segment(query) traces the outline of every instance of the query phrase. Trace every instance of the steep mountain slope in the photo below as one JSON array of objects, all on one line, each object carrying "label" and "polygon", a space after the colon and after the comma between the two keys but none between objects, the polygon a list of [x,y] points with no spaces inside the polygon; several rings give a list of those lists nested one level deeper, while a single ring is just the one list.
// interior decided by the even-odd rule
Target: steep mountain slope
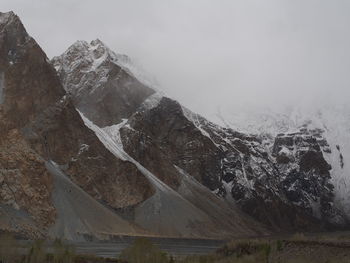
[{"label": "steep mountain slope", "polygon": [[305,106],[297,105],[280,110],[266,110],[260,109],[253,112],[246,112],[242,110],[247,119],[243,122],[239,121],[240,118],[234,118],[226,112],[221,114],[221,117],[228,126],[238,129],[256,133],[264,131],[272,136],[275,136],[280,133],[294,133],[300,130],[307,130],[316,132],[316,140],[320,143],[324,158],[330,166],[331,183],[334,185],[334,205],[345,213],[348,218],[350,216],[349,185],[349,177],[350,169],[348,163],[350,155],[350,109],[348,105],[340,104],[331,100],[326,104],[321,107],[309,105]]},{"label": "steep mountain slope", "polygon": [[117,123],[131,115],[144,100],[155,91],[146,86],[133,76],[130,70],[124,67],[126,58],[122,55],[117,55],[104,45],[99,39],[90,42],[90,44],[84,41],[78,41],[74,44],[61,56],[53,58],[53,64],[58,72],[61,76],[62,82],[67,92],[72,95],[75,106],[87,116],[91,120],[100,126],[108,126]]},{"label": "steep mountain slope", "polygon": [[[63,82],[74,79],[76,93],[70,92],[76,107],[80,110],[85,123],[99,138],[104,145],[118,158],[134,163],[155,188],[155,194],[144,202],[129,208],[126,216],[141,226],[155,233],[171,236],[195,236],[218,237],[236,235],[241,236],[267,232],[267,230],[239,211],[238,207],[230,207],[226,205],[224,200],[217,198],[209,191],[200,191],[192,189],[198,193],[196,198],[188,191],[182,194],[177,191],[184,181],[184,177],[173,164],[168,167],[161,165],[162,159],[148,154],[144,156],[159,169],[150,169],[150,165],[130,155],[128,151],[124,151],[119,133],[119,129],[124,125],[127,119],[119,120],[115,119],[113,115],[106,115],[102,109],[96,106],[95,101],[104,101],[106,90],[112,89],[108,94],[110,100],[117,105],[120,103],[119,98],[122,98],[132,112],[124,111],[118,112],[117,107],[110,111],[116,115],[121,114],[125,119],[141,111],[153,108],[163,96],[158,92],[149,93],[150,88],[144,86],[130,87],[123,79],[127,79],[129,83],[140,83],[127,66],[117,59],[122,57],[114,53],[100,41],[93,41],[89,44],[82,41],[78,41],[70,47],[62,56],[54,58],[52,62],[58,70]],[[84,70],[71,70],[72,68],[81,69],[87,64],[94,65],[95,72],[105,72],[101,74],[95,74],[93,78],[89,78],[89,73]],[[202,205],[199,200],[207,200],[213,197],[217,205],[214,209]],[[97,122],[89,115],[91,111],[96,111],[96,115],[104,115],[106,121],[105,123]],[[143,101],[135,105],[134,94],[148,94]],[[100,64],[100,58],[93,55],[90,51],[98,48],[101,52],[100,56],[104,58],[104,62]],[[116,66],[125,72],[121,77],[109,73],[114,71]],[[222,217],[218,221],[218,206],[227,209],[226,213],[221,213]],[[137,141],[132,147],[138,149],[142,146],[142,142]],[[73,88],[69,83],[65,88],[68,92]],[[93,93],[87,93],[84,89],[93,90]],[[105,82],[105,76],[109,76],[109,82]],[[85,79],[89,79],[89,85],[86,85]],[[110,126],[105,126],[106,123],[115,124]],[[86,108],[80,106],[83,102]],[[67,55],[73,52],[74,56]],[[114,83],[113,88],[109,83]],[[81,94],[85,94],[82,98]]]},{"label": "steep mountain slope", "polygon": [[122,219],[98,202],[77,186],[62,172],[58,165],[51,161],[46,163],[46,167],[54,179],[54,189],[52,193],[53,200],[53,204],[57,212],[57,219],[54,225],[50,230],[49,236],[53,238],[58,237],[74,240],[84,241],[86,237],[95,237],[101,239],[107,239],[111,236],[122,235],[135,235],[136,232],[138,235],[147,234],[144,230],[133,225]]},{"label": "steep mountain slope", "polygon": [[[320,131],[303,127],[294,133],[269,135],[249,135],[237,132],[229,128],[223,128],[186,109],[175,101],[164,96],[157,92],[145,97],[145,101],[140,105],[133,104],[134,112],[123,115],[124,120],[109,119],[109,126],[95,122],[103,131],[102,140],[114,141],[131,158],[172,189],[184,196],[183,188],[186,183],[186,178],[191,178],[221,198],[220,204],[229,202],[232,208],[236,211],[237,205],[245,212],[276,230],[317,230],[344,226],[348,223],[346,215],[334,205],[334,187],[331,180],[330,171],[331,167],[326,160],[327,143]],[[85,83],[80,81],[86,79],[84,71],[75,72],[69,69],[87,62],[96,66],[95,58],[92,62],[90,53],[82,52],[78,55],[79,61],[66,55],[76,50],[76,46],[87,42],[77,42],[61,56],[54,59],[53,63],[59,71],[61,79],[76,79],[75,90],[85,90]],[[90,89],[94,90],[94,98],[103,98],[104,90],[108,85],[101,85],[103,78],[96,74]],[[119,83],[113,96],[131,99],[122,92],[123,83]],[[206,195],[202,193],[199,197],[187,196],[186,199],[198,207],[200,204],[199,199]],[[100,73],[101,67],[107,75],[112,68],[106,66],[98,66],[95,70]],[[106,47],[102,49],[113,58],[119,57]],[[95,108],[94,104],[90,102],[93,98],[89,98],[83,101],[88,107]],[[219,210],[212,207],[209,212],[212,216]],[[117,59],[108,59],[106,63],[117,63]],[[89,111],[82,109],[82,113],[88,117]],[[71,94],[78,101],[82,98],[77,95]],[[90,42],[88,49],[92,49],[95,44]],[[130,72],[129,78],[135,78]],[[208,212],[208,207],[201,208]],[[104,44],[99,41],[99,46]]]},{"label": "steep mountain slope", "polygon": [[[96,199],[114,208],[119,208],[134,205],[147,199],[153,192],[152,186],[133,164],[116,158],[102,145],[93,132],[86,128],[78,113],[74,108],[61,85],[56,72],[49,62],[45,54],[37,44],[27,33],[18,17],[13,13],[0,13],[0,70],[2,78],[2,103],[0,107],[0,179],[1,205],[5,206],[9,213],[15,215],[22,214],[15,211],[22,211],[23,219],[27,223],[19,225],[10,221],[2,227],[30,237],[47,235],[49,229],[56,222],[57,212],[52,199],[52,192],[54,188],[53,179],[45,166],[45,161],[51,160],[65,167],[65,173],[77,184]],[[135,233],[135,228],[130,228],[128,232]],[[128,228],[123,228],[123,234]]]},{"label": "steep mountain slope", "polygon": [[[217,237],[215,238],[230,237],[249,236],[270,233],[267,229],[239,211],[236,207],[229,206],[206,189],[199,189],[197,184],[190,183],[183,171],[178,171],[182,178],[178,180],[182,190],[177,192],[160,180],[152,173],[125,152],[122,145],[119,130],[122,125],[117,125],[112,128],[109,127],[102,129],[94,124],[82,115],[85,123],[90,129],[94,131],[103,144],[117,157],[123,160],[127,160],[135,164],[138,169],[145,175],[156,190],[155,194],[144,202],[134,207],[133,212],[133,221],[151,231],[160,235],[173,236],[202,237]],[[223,212],[219,209],[225,209]]]},{"label": "steep mountain slope", "polygon": [[[177,192],[161,181],[136,160],[131,157],[118,145],[117,134],[108,135],[107,130],[102,129],[78,112],[73,104],[86,105],[79,108],[102,126],[119,121],[123,118],[132,115],[145,99],[150,96],[149,107],[159,95],[136,79],[128,69],[117,65],[114,57],[110,57],[103,51],[102,57],[95,54],[101,48],[94,48],[93,72],[79,66],[69,73],[76,74],[80,84],[66,94],[54,69],[39,46],[26,32],[19,18],[13,12],[0,14],[0,70],[1,74],[0,137],[0,203],[1,213],[0,224],[1,230],[13,231],[24,237],[58,237],[75,240],[84,240],[86,236],[100,239],[104,239],[114,235],[155,235],[197,237],[222,237],[255,235],[268,232],[262,226],[242,213],[237,208],[225,206],[225,202],[206,189],[200,189],[190,184],[183,184],[183,194]],[[211,209],[212,204],[207,206],[200,203],[208,196],[212,203],[228,209],[219,213],[223,217],[218,221],[218,209]],[[84,57],[89,55],[83,47],[75,55]],[[88,79],[98,71],[98,79]],[[109,71],[105,75],[102,71],[106,64]],[[86,63],[85,58],[74,63]],[[109,98],[113,103],[109,104],[103,98]],[[75,83],[75,77],[66,83]],[[90,45],[100,45],[96,41]],[[88,81],[80,81],[79,76]],[[89,85],[90,82],[99,86]],[[99,80],[108,78],[105,82]],[[101,100],[102,104],[95,103]]]},{"label": "steep mountain slope", "polygon": [[[132,116],[120,131],[123,144],[127,152],[156,174],[162,169],[168,171],[167,176],[174,174],[173,167],[178,166],[218,195],[228,199],[233,198],[245,212],[277,229],[317,229],[328,224],[343,225],[346,221],[341,212],[333,208],[333,190],[330,181],[329,166],[325,160],[320,145],[324,142],[316,140],[316,136],[306,132],[289,136],[281,135],[274,140],[273,145],[274,151],[269,152],[267,142],[257,136],[248,136],[229,129],[224,129],[181,107],[178,103],[167,98],[163,98],[156,107],[149,110],[139,112]],[[293,147],[290,151],[294,154],[289,161],[283,156],[288,147]],[[133,146],[138,142],[142,143],[138,149]],[[172,179],[177,180],[175,174]]]},{"label": "steep mountain slope", "polygon": [[[150,88],[144,80],[140,79],[125,56],[115,54],[98,39],[89,43],[80,40],[74,44],[61,56],[54,58],[51,64],[39,46],[27,33],[18,17],[11,12],[0,14],[0,229],[18,233],[25,237],[61,237],[81,241],[87,236],[103,239],[118,234],[194,237],[216,237],[249,236],[268,233],[272,229],[276,231],[312,230],[331,229],[348,226],[349,209],[347,160],[349,151],[348,138],[348,114],[344,118],[316,115],[312,120],[296,125],[289,119],[277,121],[284,132],[250,134],[238,132],[229,127],[223,128],[186,109],[177,102]],[[256,221],[265,223],[268,228]]]}]

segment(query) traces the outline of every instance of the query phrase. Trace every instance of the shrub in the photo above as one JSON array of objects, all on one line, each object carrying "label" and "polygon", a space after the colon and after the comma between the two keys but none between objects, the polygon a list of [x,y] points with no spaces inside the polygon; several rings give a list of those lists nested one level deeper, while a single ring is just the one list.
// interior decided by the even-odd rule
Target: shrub
[{"label": "shrub", "polygon": [[295,233],[291,238],[292,241],[306,241],[307,239],[307,237],[302,233]]},{"label": "shrub", "polygon": [[122,251],[121,256],[120,254],[120,259],[127,261],[129,263],[165,263],[169,262],[167,254],[162,251],[155,245],[149,240],[145,238],[140,238],[136,239],[132,246]]},{"label": "shrub", "polygon": [[15,239],[12,235],[8,234],[4,234],[0,236],[0,261],[3,263],[10,263],[15,262],[18,257],[18,245]]},{"label": "shrub", "polygon": [[215,257],[211,255],[199,255],[195,256],[189,256],[180,261],[182,263],[211,263],[215,262]]},{"label": "shrub", "polygon": [[53,251],[52,258],[53,263],[70,263],[74,262],[75,256],[75,252],[73,247],[68,245],[65,245],[60,239],[56,239],[53,244]]},{"label": "shrub", "polygon": [[283,242],[281,240],[277,240],[276,243],[276,250],[278,251],[282,251],[283,249]]},{"label": "shrub", "polygon": [[29,263],[46,263],[46,252],[44,246],[44,241],[42,240],[38,240],[33,242],[29,250],[29,253],[28,253],[26,262]]},{"label": "shrub", "polygon": [[268,262],[269,257],[271,252],[271,246],[269,241],[253,240],[236,240],[232,241],[222,248],[217,251],[218,255],[224,258],[227,257],[234,257],[242,260],[232,261],[233,262],[238,262],[247,260],[251,260],[256,257],[259,258],[259,262]]}]

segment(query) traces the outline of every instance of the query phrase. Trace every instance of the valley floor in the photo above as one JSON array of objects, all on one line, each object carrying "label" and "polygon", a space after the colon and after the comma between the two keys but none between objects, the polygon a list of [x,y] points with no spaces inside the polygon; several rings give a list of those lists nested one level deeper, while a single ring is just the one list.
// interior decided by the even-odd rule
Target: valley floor
[{"label": "valley floor", "polygon": [[[155,256],[154,260],[152,257],[152,263],[271,263],[330,263],[334,262],[341,263],[350,262],[350,232],[333,232],[335,233],[302,234],[297,234],[282,237],[282,236],[233,240],[229,242],[221,240],[189,239],[163,238],[152,238],[122,237],[117,238],[112,242],[82,242],[60,243],[63,248],[70,248],[73,253],[70,262],[88,263],[105,262],[134,263],[149,263],[148,257],[151,250]],[[45,242],[43,251],[46,251],[48,260],[57,252],[57,244],[50,242]],[[31,247],[35,249],[35,242],[27,241],[16,242],[22,247],[22,255],[29,254],[30,249],[23,249]]]},{"label": "valley floor", "polygon": [[[158,238],[152,238],[151,240],[153,244],[157,245],[161,250],[175,257],[183,257],[191,255],[206,255],[214,252],[225,244],[225,241],[216,240],[194,239],[180,239]],[[131,245],[136,238],[125,238],[117,241],[105,243],[103,242],[88,242],[74,243],[72,244],[76,249],[77,254],[91,254],[102,257],[118,257],[123,250]]]}]

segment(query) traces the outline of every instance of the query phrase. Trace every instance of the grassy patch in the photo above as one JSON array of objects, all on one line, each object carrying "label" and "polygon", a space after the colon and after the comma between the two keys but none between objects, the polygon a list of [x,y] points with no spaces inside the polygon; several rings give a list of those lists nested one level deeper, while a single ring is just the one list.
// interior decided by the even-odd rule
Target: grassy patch
[{"label": "grassy patch", "polygon": [[149,240],[145,238],[139,238],[135,240],[134,244],[130,247],[121,252],[120,259],[122,260],[129,263],[166,263],[170,261],[170,260],[167,254],[161,250]]}]

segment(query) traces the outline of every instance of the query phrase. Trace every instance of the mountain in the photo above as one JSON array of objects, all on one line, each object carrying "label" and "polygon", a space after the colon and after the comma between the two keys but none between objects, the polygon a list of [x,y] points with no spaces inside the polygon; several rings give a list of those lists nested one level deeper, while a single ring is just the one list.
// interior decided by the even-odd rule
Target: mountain
[{"label": "mountain", "polygon": [[[68,74],[60,74],[62,82],[68,94],[70,94],[77,109],[83,112],[91,120],[99,126],[109,126],[113,124],[121,122],[123,118],[130,116],[145,99],[155,92],[155,91],[142,83],[132,75],[130,71],[126,68],[119,61],[123,62],[128,61],[127,57],[122,55],[117,55],[104,45],[100,40],[96,39],[89,44],[84,41],[78,41],[61,56],[53,59],[53,64],[58,72]],[[74,61],[74,63],[69,62]]]},{"label": "mountain", "polygon": [[247,129],[242,129],[228,118],[221,116],[221,126],[193,112],[159,91],[125,55],[116,54],[100,40],[78,41],[68,48],[66,52],[50,61],[34,39],[29,36],[20,20],[13,12],[0,14],[0,230],[13,232],[24,238],[62,238],[73,240],[106,239],[121,235],[221,238],[255,236],[282,232],[335,230],[349,227],[348,168],[349,115],[327,110],[309,117],[305,113],[285,115],[272,114],[259,117],[252,124],[246,118]]},{"label": "mountain", "polygon": [[[84,124],[79,114],[65,93],[55,70],[45,54],[35,41],[28,35],[19,18],[13,12],[0,14],[0,70],[2,78],[2,102],[0,106],[1,134],[1,149],[0,153],[1,175],[1,205],[3,209],[4,218],[11,218],[3,227],[25,236],[45,236],[56,223],[57,219],[74,222],[76,218],[67,218],[55,206],[52,194],[55,189],[55,177],[46,166],[52,162],[60,164],[65,174],[77,185],[84,188],[87,193],[95,198],[96,205],[91,205],[92,212],[99,213],[98,202],[104,202],[110,206],[121,207],[133,205],[143,201],[153,194],[153,190],[150,184],[132,163],[123,161],[114,157]],[[102,233],[100,229],[94,229],[87,218],[84,222],[87,234]],[[125,227],[125,224],[113,229],[126,233],[137,233],[134,226]]]},{"label": "mountain", "polygon": [[230,205],[223,199],[215,195],[179,167],[171,167],[175,175],[162,173],[154,174],[122,147],[118,131],[126,123],[126,119],[139,112],[140,107],[149,108],[161,95],[137,78],[125,56],[116,56],[98,40],[91,43],[78,42],[60,58],[54,59],[52,64],[34,39],[28,35],[19,18],[12,12],[0,13],[0,179],[0,231],[11,231],[24,238],[63,238],[72,240],[105,239],[119,235],[142,235],[188,237],[216,237],[249,236],[269,233],[268,229],[247,215],[234,205]]},{"label": "mountain", "polygon": [[[243,131],[255,133],[266,133],[275,136],[281,133],[287,134],[302,130],[317,131],[318,135],[316,137],[320,144],[324,158],[330,166],[330,170],[331,182],[334,187],[334,206],[345,214],[348,219],[350,215],[348,188],[350,184],[348,175],[350,172],[348,163],[350,155],[350,110],[349,106],[329,99],[329,102],[321,106],[317,105],[295,105],[280,109],[261,109],[246,111],[243,108],[240,117],[238,113],[234,116],[227,111],[220,114],[220,119],[225,123],[224,125]],[[244,122],[242,122],[242,116],[244,116]]]},{"label": "mountain", "polygon": [[[184,196],[189,191],[184,189],[185,180],[190,180],[208,193],[214,194],[227,206],[235,210],[239,209],[275,231],[312,231],[342,228],[348,226],[348,215],[341,209],[335,205],[336,190],[331,175],[332,167],[328,160],[329,144],[322,129],[302,125],[296,130],[273,134],[266,132],[261,132],[253,134],[238,132],[230,127],[222,127],[192,112],[177,102],[155,90],[147,95],[148,87],[137,85],[142,90],[143,102],[136,104],[132,93],[124,93],[124,83],[143,83],[136,81],[137,77],[119,57],[124,57],[115,53],[99,40],[95,40],[90,43],[79,41],[74,44],[62,55],[53,59],[52,63],[58,71],[66,89],[71,95],[75,104],[87,118],[85,122],[99,137],[102,142],[117,156],[128,154],[126,160],[131,160],[152,175],[154,179],[166,185],[167,189]],[[88,117],[91,111],[95,111],[106,116],[102,111],[96,108],[95,101],[104,102],[107,90],[111,87],[109,83],[114,83],[114,92],[109,99],[118,103],[121,97],[130,110],[123,111],[123,118],[118,119],[109,118],[103,123]],[[212,203],[210,208],[199,202],[188,197],[194,203],[208,213],[223,211]],[[87,65],[95,71],[105,73],[90,75],[84,70],[77,71],[72,69],[85,67]],[[113,75],[114,67],[119,67],[125,73],[122,77]],[[83,98],[80,94],[87,88],[94,91],[85,94]],[[65,81],[74,79],[74,87]],[[85,84],[85,79],[89,79],[89,86]],[[86,105],[86,109],[78,107],[82,104]],[[94,50],[100,50],[96,57]],[[112,76],[106,83],[106,76]],[[79,92],[69,92],[73,89]]]}]

